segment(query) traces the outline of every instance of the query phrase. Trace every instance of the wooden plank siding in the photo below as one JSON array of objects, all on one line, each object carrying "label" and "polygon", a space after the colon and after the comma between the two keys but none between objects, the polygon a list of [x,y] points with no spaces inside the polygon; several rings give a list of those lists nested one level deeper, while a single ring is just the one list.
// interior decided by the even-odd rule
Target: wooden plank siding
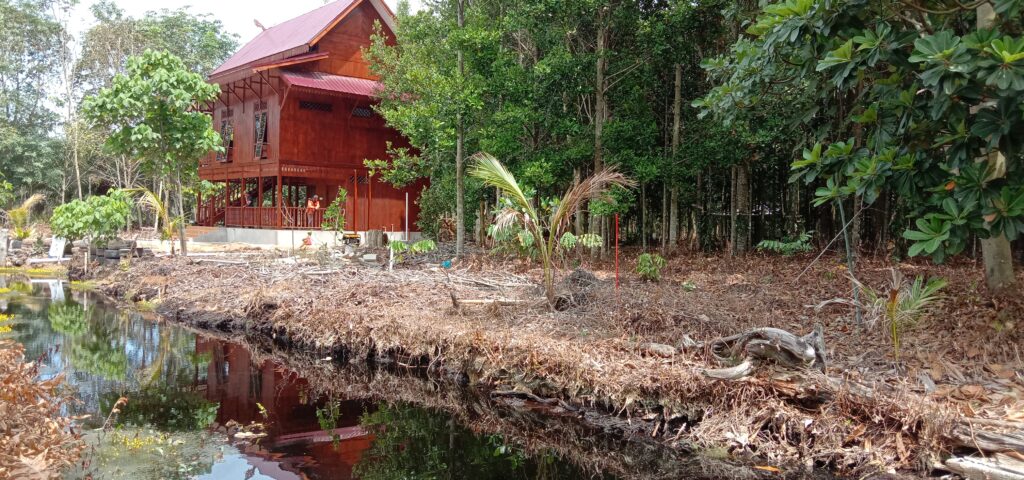
[{"label": "wooden plank siding", "polygon": [[[213,153],[200,162],[200,178],[240,186],[242,179],[249,179],[249,185],[259,185],[264,198],[274,197],[279,188],[277,182],[296,187],[306,195],[320,195],[322,208],[330,204],[340,187],[347,189],[346,219],[347,229],[361,231],[372,229],[403,231],[407,212],[411,231],[419,231],[415,224],[419,211],[416,201],[427,182],[423,180],[400,190],[369,176],[364,160],[387,158],[387,144],[408,148],[408,141],[371,110],[375,100],[369,97],[289,85],[280,78],[281,72],[317,72],[374,80],[369,64],[362,56],[362,49],[369,46],[375,23],[381,24],[392,39],[386,23],[368,0],[357,4],[335,25],[320,36],[310,51],[327,56],[321,59],[265,68],[250,68],[248,78],[241,78],[236,72],[225,76],[229,83],[222,85],[222,94],[212,112],[214,128],[219,131],[225,117],[231,121],[234,131],[233,147],[229,161],[218,161]],[[275,222],[267,216],[277,214],[274,208],[250,212],[236,202],[230,215],[203,215],[207,218],[231,217],[231,223],[247,223],[246,219],[258,219],[253,226],[273,227]],[[257,106],[265,102],[268,121],[267,132],[268,156],[262,160],[255,155],[255,122]],[[294,187],[291,198],[285,191],[285,206],[298,207]],[[271,182],[266,190],[256,178]],[[406,193],[410,199],[406,213]],[[214,211],[218,207],[212,206],[205,210]]]}]

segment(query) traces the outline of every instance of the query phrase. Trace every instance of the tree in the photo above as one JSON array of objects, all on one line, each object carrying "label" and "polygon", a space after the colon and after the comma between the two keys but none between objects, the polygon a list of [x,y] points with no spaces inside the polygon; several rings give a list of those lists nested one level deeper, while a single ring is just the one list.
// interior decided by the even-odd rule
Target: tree
[{"label": "tree", "polygon": [[[55,208],[50,220],[50,226],[54,234],[71,242],[78,240],[86,240],[90,247],[97,241],[102,242],[113,238],[127,226],[131,209],[126,193],[118,190],[103,196],[91,196],[84,200],[75,200],[61,205]],[[84,259],[86,270],[89,263],[89,254],[87,249]]]},{"label": "tree", "polygon": [[57,57],[39,52],[60,52],[63,28],[52,16],[51,7],[59,2],[40,0],[9,0],[0,2],[0,36],[3,40],[0,50],[0,172],[4,172],[18,194],[24,196],[44,190],[58,191],[60,169],[55,163],[55,141],[49,135],[58,117],[48,103],[49,89],[56,78]]},{"label": "tree", "polygon": [[[198,110],[199,106],[216,98],[220,91],[219,86],[206,83],[201,75],[187,71],[181,59],[167,52],[147,50],[141,56],[129,58],[126,74],[117,76],[109,87],[86,99],[83,110],[86,117],[95,124],[111,129],[111,134],[106,143],[109,148],[116,153],[143,160],[146,167],[175,185],[179,218],[185,219],[184,202],[185,183],[195,178],[199,158],[212,151],[221,149],[219,136],[213,128],[211,118]],[[182,255],[188,255],[183,220],[179,227],[179,237]]]},{"label": "tree", "polygon": [[384,180],[400,186],[422,176],[444,177],[449,174],[455,183],[456,254],[462,256],[465,239],[466,192],[464,167],[465,153],[474,134],[470,120],[482,106],[483,78],[466,68],[474,62],[469,56],[475,46],[486,39],[479,31],[467,25],[466,0],[452,0],[433,4],[429,8],[413,15],[409,13],[407,3],[403,2],[399,9],[395,38],[388,38],[379,27],[366,54],[375,74],[379,75],[383,87],[380,104],[376,108],[390,125],[403,133],[416,151],[405,148],[390,148],[391,160],[371,159],[366,164],[381,173]]},{"label": "tree", "polygon": [[936,10],[913,2],[819,3],[800,0],[789,0],[767,7],[748,30],[752,37],[740,38],[732,48],[732,54],[706,63],[721,83],[697,104],[725,119],[732,118],[767,99],[780,96],[807,99],[800,109],[792,109],[791,122],[803,125],[813,144],[793,165],[793,180],[817,185],[815,205],[843,204],[859,197],[867,205],[892,196],[909,211],[914,222],[902,232],[910,242],[909,255],[927,254],[939,262],[964,250],[974,238],[981,238],[988,285],[993,292],[1009,292],[1015,287],[1008,242],[1024,231],[1024,171],[1020,164],[1024,133],[1021,99],[1024,95],[1024,40],[1021,36],[1021,9],[1017,1],[995,1],[993,11],[981,3]]},{"label": "tree", "polygon": [[548,219],[539,215],[533,199],[528,198],[512,174],[494,157],[485,153],[479,153],[473,156],[474,162],[470,168],[470,175],[479,179],[489,186],[496,188],[508,196],[512,204],[499,213],[495,221],[495,226],[500,229],[515,224],[529,231],[539,253],[544,271],[544,287],[549,302],[553,305],[555,299],[553,261],[556,250],[562,244],[561,239],[569,230],[571,217],[591,200],[608,199],[608,190],[613,187],[632,187],[636,183],[617,172],[613,167],[605,167],[589,177],[572,186],[562,197],[557,200]]}]

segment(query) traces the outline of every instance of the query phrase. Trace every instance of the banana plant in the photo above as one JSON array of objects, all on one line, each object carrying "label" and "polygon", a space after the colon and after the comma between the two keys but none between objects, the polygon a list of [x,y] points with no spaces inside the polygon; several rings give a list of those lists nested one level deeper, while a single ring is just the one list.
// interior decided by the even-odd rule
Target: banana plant
[{"label": "banana plant", "polygon": [[510,199],[514,207],[506,207],[498,213],[494,223],[496,228],[503,229],[516,224],[529,231],[536,245],[543,268],[545,293],[549,302],[553,304],[555,297],[554,284],[553,257],[560,244],[559,240],[566,233],[573,215],[579,211],[592,200],[611,200],[608,196],[609,189],[614,186],[633,187],[637,183],[610,167],[603,168],[570,188],[554,205],[549,216],[542,217],[515,178],[497,158],[481,151],[472,157],[468,175],[479,179],[489,186],[497,188]]}]

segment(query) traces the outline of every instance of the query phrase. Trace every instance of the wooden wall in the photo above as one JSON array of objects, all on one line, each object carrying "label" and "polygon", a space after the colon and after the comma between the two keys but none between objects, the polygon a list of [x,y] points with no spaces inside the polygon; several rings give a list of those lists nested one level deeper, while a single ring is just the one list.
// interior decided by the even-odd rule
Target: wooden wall
[{"label": "wooden wall", "polygon": [[316,71],[361,78],[376,78],[370,71],[369,62],[362,57],[362,49],[370,46],[374,23],[379,21],[392,43],[394,36],[375,9],[368,2],[364,2],[351,12],[334,28],[325,35],[315,46],[320,53],[329,53],[329,58],[304,64],[299,69],[307,71]]},{"label": "wooden wall", "polygon": [[[219,102],[213,113],[213,128],[220,133],[225,111],[230,109],[232,114],[228,119],[232,122],[234,130],[234,150],[231,164],[236,165],[255,165],[261,161],[255,157],[255,118],[256,106],[261,100],[253,96],[250,91],[243,101],[231,96],[227,106]],[[277,96],[271,92],[264,95],[262,101],[266,102],[268,123],[267,140],[271,145],[270,154],[267,159],[263,159],[262,163],[275,162],[279,157],[279,153],[275,147],[280,143],[281,108]]]}]

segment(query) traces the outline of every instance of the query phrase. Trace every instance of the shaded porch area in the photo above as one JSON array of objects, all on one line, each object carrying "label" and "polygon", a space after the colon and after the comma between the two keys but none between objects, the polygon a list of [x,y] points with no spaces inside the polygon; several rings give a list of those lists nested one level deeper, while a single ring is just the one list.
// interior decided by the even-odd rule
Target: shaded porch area
[{"label": "shaded porch area", "polygon": [[[398,189],[371,176],[365,168],[331,168],[312,166],[283,165],[274,175],[261,174],[232,176],[226,172],[221,179],[206,179],[223,186],[220,192],[210,197],[197,199],[196,225],[287,230],[322,230],[326,208],[339,196],[339,189],[344,189],[346,198],[341,206],[347,231],[381,230],[395,232],[417,231],[415,224],[418,208],[414,203],[423,184]],[[307,203],[316,195],[319,199],[319,208],[313,208]]]}]

